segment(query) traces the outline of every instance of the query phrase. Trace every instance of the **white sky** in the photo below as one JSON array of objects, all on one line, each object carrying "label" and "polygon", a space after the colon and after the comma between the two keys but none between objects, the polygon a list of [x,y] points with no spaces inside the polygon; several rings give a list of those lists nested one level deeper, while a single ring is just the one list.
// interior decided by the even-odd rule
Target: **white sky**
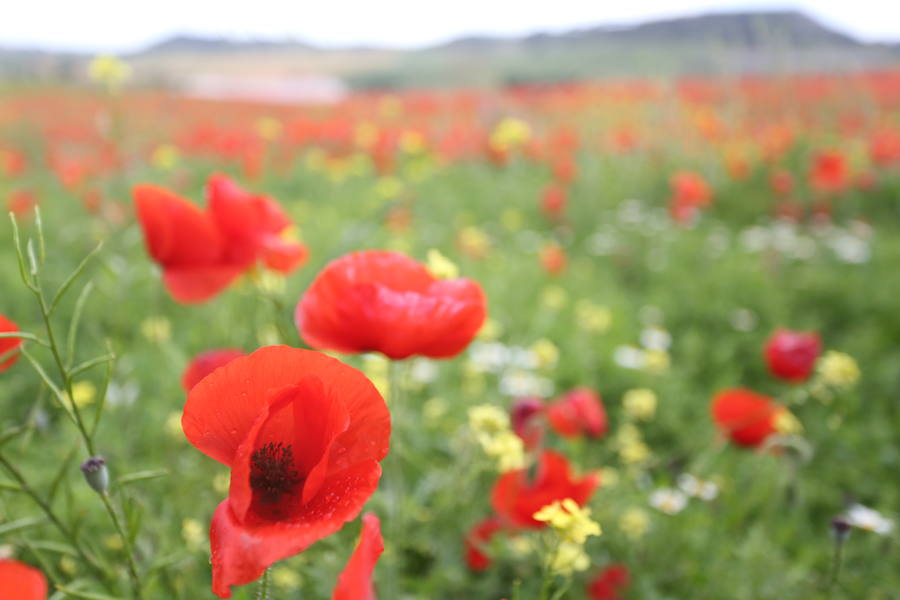
[{"label": "white sky", "polygon": [[862,39],[900,41],[900,3],[896,0],[796,0],[782,3],[760,0],[713,1],[633,0],[451,0],[223,0],[9,0],[0,18],[0,45],[93,51],[125,52],[138,49],[171,34],[182,33],[258,37],[293,37],[321,45],[372,44],[407,47],[434,43],[464,34],[481,33],[511,35],[541,30],[559,30],[599,24],[625,24],[653,18],[716,10],[795,8]]}]

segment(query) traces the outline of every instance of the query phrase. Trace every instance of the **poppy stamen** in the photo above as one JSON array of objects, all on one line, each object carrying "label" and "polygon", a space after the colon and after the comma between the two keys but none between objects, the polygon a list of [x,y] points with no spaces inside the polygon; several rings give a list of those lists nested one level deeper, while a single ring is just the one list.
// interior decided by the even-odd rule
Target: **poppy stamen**
[{"label": "poppy stamen", "polygon": [[260,502],[264,504],[277,504],[283,495],[291,493],[296,486],[300,483],[302,478],[294,465],[292,446],[279,442],[267,444],[254,451],[251,457],[250,485],[253,490],[258,493]]}]

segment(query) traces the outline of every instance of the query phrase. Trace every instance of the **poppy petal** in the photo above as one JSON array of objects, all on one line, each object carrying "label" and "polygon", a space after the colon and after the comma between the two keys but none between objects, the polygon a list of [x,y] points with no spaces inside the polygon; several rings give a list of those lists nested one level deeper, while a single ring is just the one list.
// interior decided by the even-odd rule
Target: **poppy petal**
[{"label": "poppy petal", "polygon": [[356,465],[339,473],[331,475],[324,483],[319,493],[294,520],[255,523],[251,525],[241,523],[237,518],[228,499],[219,504],[214,514],[210,528],[211,558],[213,573],[213,592],[221,598],[231,598],[231,586],[247,584],[260,577],[266,568],[275,562],[303,551],[315,542],[341,529],[346,522],[355,518],[365,502],[376,489],[381,473],[380,465],[372,459]]},{"label": "poppy petal", "polygon": [[359,541],[352,555],[345,568],[340,574],[332,596],[332,600],[376,600],[372,579],[372,574],[378,560],[384,549],[384,544],[380,528],[380,521],[374,514],[368,513],[363,516],[363,525]]}]

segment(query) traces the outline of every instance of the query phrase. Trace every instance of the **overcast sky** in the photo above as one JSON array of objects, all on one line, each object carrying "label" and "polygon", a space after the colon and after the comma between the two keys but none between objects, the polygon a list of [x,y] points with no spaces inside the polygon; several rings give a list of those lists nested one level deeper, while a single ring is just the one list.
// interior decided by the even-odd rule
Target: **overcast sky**
[{"label": "overcast sky", "polygon": [[829,25],[867,40],[900,40],[900,0],[802,0],[786,3],[745,0],[736,2],[653,0],[550,0],[356,0],[253,0],[249,2],[218,0],[10,0],[0,16],[0,45],[93,51],[125,52],[138,49],[173,33],[185,33],[256,37],[293,37],[322,45],[373,44],[406,47],[424,45],[471,33],[511,35],[541,30],[562,30],[587,25],[631,23],[656,18],[715,10],[765,9],[790,7],[802,10]]}]

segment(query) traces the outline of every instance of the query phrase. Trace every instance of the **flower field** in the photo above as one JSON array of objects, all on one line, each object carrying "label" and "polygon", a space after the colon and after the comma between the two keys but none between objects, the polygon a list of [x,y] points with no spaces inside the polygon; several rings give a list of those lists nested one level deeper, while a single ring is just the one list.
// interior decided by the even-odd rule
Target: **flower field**
[{"label": "flower field", "polygon": [[532,600],[898,598],[900,578],[896,520],[900,506],[900,73],[561,84],[502,89],[357,93],[334,105],[292,106],[210,101],[139,90],[120,92],[112,63],[96,67],[105,90],[7,88],[0,98],[0,200],[9,214],[0,231],[0,598],[271,598]]}]

